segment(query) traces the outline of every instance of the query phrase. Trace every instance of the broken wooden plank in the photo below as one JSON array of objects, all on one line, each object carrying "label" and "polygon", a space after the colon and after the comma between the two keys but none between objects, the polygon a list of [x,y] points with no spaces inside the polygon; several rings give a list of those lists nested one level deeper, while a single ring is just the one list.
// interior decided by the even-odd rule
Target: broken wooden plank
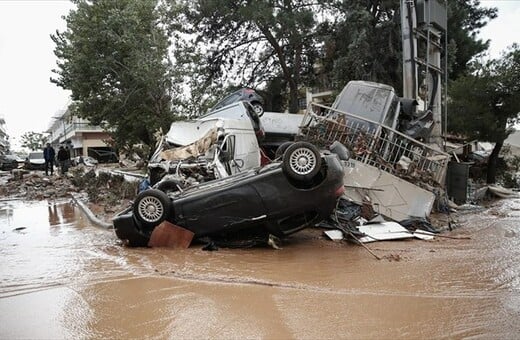
[{"label": "broken wooden plank", "polygon": [[148,245],[150,247],[167,247],[177,249],[185,249],[189,247],[194,237],[194,233],[186,229],[179,226],[173,224],[167,221],[163,221],[160,225],[155,228],[152,233]]}]

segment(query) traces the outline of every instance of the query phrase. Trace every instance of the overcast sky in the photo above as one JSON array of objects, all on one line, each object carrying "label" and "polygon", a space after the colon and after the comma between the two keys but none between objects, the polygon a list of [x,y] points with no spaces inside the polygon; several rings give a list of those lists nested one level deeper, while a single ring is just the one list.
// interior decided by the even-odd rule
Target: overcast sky
[{"label": "overcast sky", "polygon": [[[69,93],[54,85],[49,80],[53,75],[51,70],[56,67],[56,61],[53,51],[54,45],[49,36],[57,30],[63,31],[66,27],[62,17],[73,7],[68,0],[0,0],[0,115],[5,118],[7,131],[11,138],[12,147],[16,150],[21,134],[30,131],[42,132],[46,130],[55,114],[67,106]],[[494,6],[499,8],[499,17],[490,23],[481,33],[482,38],[491,40],[490,57],[498,57],[505,48],[515,42],[520,43],[518,32],[520,32],[520,0],[481,0],[482,5],[489,7]]]}]

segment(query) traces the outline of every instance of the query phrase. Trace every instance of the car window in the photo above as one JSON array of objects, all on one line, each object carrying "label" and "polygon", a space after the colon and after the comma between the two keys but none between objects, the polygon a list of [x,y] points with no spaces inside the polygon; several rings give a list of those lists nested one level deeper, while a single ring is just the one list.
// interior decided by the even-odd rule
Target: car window
[{"label": "car window", "polygon": [[37,152],[39,153],[30,153],[28,158],[31,159],[40,159],[44,158],[43,153],[41,152]]},{"label": "car window", "polygon": [[225,106],[239,100],[239,99],[241,96],[241,94],[239,93],[233,93],[222,101],[219,105],[219,107]]},{"label": "car window", "polygon": [[221,147],[221,150],[228,153],[232,154],[234,153],[235,137],[234,135],[227,135]]},{"label": "car window", "polygon": [[228,162],[234,159],[235,147],[235,136],[233,135],[227,135],[224,140],[220,148],[221,150],[220,155],[219,153],[219,158],[221,162]]},{"label": "car window", "polygon": [[391,93],[388,89],[351,84],[338,99],[339,99],[333,107],[341,111],[350,113],[377,122],[382,123],[384,119],[385,109],[387,100]]}]

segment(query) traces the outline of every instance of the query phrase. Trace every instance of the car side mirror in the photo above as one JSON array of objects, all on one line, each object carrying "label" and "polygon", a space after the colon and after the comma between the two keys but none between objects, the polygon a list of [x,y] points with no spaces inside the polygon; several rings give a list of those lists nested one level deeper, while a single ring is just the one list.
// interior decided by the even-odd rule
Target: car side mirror
[{"label": "car side mirror", "polygon": [[341,143],[339,141],[335,141],[330,145],[329,149],[330,151],[338,156],[340,160],[346,161],[350,159],[350,153],[348,149]]}]

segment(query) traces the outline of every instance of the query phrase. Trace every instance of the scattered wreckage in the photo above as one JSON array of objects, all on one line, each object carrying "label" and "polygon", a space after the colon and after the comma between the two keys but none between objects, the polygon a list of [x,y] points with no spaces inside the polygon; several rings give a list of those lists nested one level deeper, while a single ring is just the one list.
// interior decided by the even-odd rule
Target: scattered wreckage
[{"label": "scattered wreckage", "polygon": [[351,157],[344,167],[345,176],[346,196],[352,201],[360,205],[368,201],[377,209],[380,214],[392,220],[398,221],[410,218],[426,218],[430,213],[436,198],[435,191],[442,189],[447,166],[449,159],[449,155],[396,129],[399,124],[398,118],[401,108],[401,102],[391,87],[374,83],[357,81],[348,83],[331,107],[312,103],[303,121],[299,138],[323,147],[338,141],[351,150]]},{"label": "scattered wreckage", "polygon": [[[173,123],[151,158],[148,166],[150,187],[139,194],[133,205],[133,209],[115,218],[114,223],[117,236],[132,246],[147,246],[154,229],[166,220],[193,233],[195,239],[206,236],[225,237],[235,235],[239,230],[242,235],[264,239],[270,235],[283,237],[326,218],[335,207],[337,197],[344,192],[342,166],[335,154],[328,151],[319,151],[314,145],[304,142],[284,144],[285,153],[272,163],[264,154],[258,143],[266,137],[257,112],[246,102],[238,102],[219,109],[194,120]],[[331,148],[344,159],[348,159],[348,151],[339,144]],[[285,135],[280,130],[275,145],[294,138],[294,134]],[[300,125],[292,122],[293,131]],[[267,114],[272,118],[277,114]],[[263,157],[265,166],[261,166]]]},{"label": "scattered wreckage", "polygon": [[[153,233],[162,222],[166,221],[191,233],[195,239],[207,236],[217,238],[232,238],[237,235],[263,238],[266,243],[270,236],[284,237],[327,218],[336,206],[337,199],[344,192],[343,179],[343,167],[337,154],[327,150],[321,151],[312,144],[305,142],[297,142],[288,146],[281,161],[276,161],[262,167],[258,167],[222,178],[193,185],[183,190],[179,185],[176,190],[166,189],[160,185],[155,189],[150,189],[140,192],[133,204],[133,208],[113,219],[116,235],[130,246],[148,246]],[[336,144],[333,150],[342,155],[349,154],[343,147]]]},{"label": "scattered wreckage", "polygon": [[[232,234],[246,238],[273,235],[281,238],[310,225],[339,230],[343,236],[354,236],[357,241],[382,238],[374,233],[369,219],[379,215],[378,227],[400,236],[429,238],[438,232],[427,220],[435,204],[445,199],[444,184],[450,155],[424,142],[431,130],[431,114],[412,112],[414,104],[398,98],[391,87],[369,82],[350,82],[330,107],[311,102],[305,115],[265,113],[263,119],[245,102],[239,102],[211,112],[207,115],[190,122],[174,122],[150,161],[149,168],[151,189],[140,193],[132,208],[114,219],[116,234],[131,245],[147,246],[156,227],[165,221],[189,231],[197,238],[208,236],[225,238]],[[309,176],[301,176],[311,159],[321,160]],[[371,211],[363,222],[359,222],[363,209]],[[335,153],[341,154],[341,164],[335,159]],[[322,151],[345,148],[349,151]],[[354,206],[356,214],[350,214]]]}]

